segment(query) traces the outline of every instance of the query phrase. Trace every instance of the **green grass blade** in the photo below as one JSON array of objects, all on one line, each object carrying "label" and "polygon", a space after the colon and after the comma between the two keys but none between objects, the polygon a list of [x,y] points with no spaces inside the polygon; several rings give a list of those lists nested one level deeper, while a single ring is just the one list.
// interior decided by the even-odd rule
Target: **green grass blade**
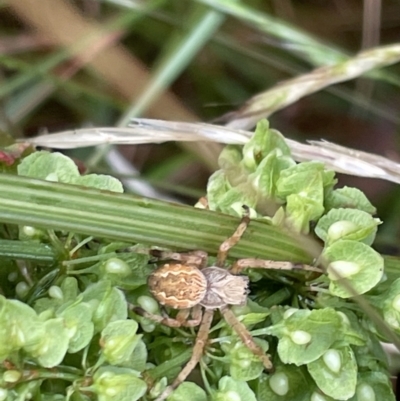
[{"label": "green grass blade", "polygon": [[168,54],[161,60],[151,80],[144,91],[141,97],[134,102],[119,121],[118,126],[127,126],[132,118],[137,116],[143,113],[156,97],[172,83],[187,66],[204,45],[209,41],[224,19],[224,14],[212,10],[206,12],[202,11],[199,16],[199,9],[194,9],[194,16],[188,16],[189,19],[194,19],[192,28],[187,35],[182,38],[173,35],[170,45],[164,44],[165,48],[169,49]]},{"label": "green grass blade", "polygon": [[[100,237],[182,249],[199,249],[215,254],[220,244],[233,233],[239,222],[238,218],[206,210],[166,202],[114,193],[109,193],[81,187],[44,181],[4,174],[0,176],[0,221],[6,223],[21,224],[67,231]],[[292,260],[296,262],[310,262],[311,258],[300,242],[290,237],[277,228],[260,221],[252,221],[242,240],[231,252],[231,257],[255,257],[278,260]]]}]

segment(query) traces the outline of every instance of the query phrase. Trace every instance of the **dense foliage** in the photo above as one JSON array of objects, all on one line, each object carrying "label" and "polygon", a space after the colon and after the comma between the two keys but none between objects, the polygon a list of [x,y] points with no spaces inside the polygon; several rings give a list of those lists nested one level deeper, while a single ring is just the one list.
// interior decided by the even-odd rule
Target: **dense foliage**
[{"label": "dense foliage", "polygon": [[[250,206],[252,216],[301,238],[306,234],[317,239],[322,245],[322,251],[314,263],[326,268],[326,274],[297,270],[287,271],[246,270],[252,284],[247,306],[232,308],[260,345],[271,356],[275,369],[272,373],[264,372],[262,364],[240,341],[219,316],[214,322],[206,352],[198,369],[201,385],[186,381],[169,397],[170,401],[186,400],[199,401],[310,401],[349,400],[354,401],[395,400],[388,377],[387,359],[378,341],[387,339],[384,327],[376,324],[353,297],[361,293],[394,332],[400,332],[400,281],[385,283],[384,260],[371,246],[380,220],[373,217],[375,210],[363,193],[354,188],[335,189],[335,175],[318,162],[295,163],[281,134],[262,121],[251,140],[243,147],[227,146],[219,157],[220,169],[210,177],[207,193],[209,208],[219,212],[241,216],[243,204]],[[138,305],[148,312],[161,314],[160,307],[150,295],[145,281],[158,262],[149,255],[148,246],[79,235],[71,232],[46,230],[29,226],[3,225],[3,238],[50,247],[57,262],[49,265],[40,261],[4,260],[2,268],[2,295],[0,299],[0,353],[2,374],[0,400],[84,400],[119,401],[150,400],[158,396],[189,358],[196,330],[161,326],[133,313],[130,306]],[[81,176],[73,161],[60,154],[41,151],[16,159],[17,173],[24,176],[121,192],[123,187],[112,177],[96,175]],[[81,210],[83,218],[91,210]]]}]

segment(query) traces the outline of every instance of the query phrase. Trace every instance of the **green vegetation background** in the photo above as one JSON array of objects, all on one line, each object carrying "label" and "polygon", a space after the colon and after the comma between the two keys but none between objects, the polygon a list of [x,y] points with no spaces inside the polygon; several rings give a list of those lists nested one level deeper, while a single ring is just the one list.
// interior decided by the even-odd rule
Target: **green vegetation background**
[{"label": "green vegetation background", "polygon": [[[130,118],[138,116],[183,121],[212,121],[243,106],[248,99],[287,80],[323,66],[339,63],[361,51],[378,45],[391,44],[398,40],[400,5],[397,1],[374,2],[342,1],[327,2],[278,0],[237,2],[224,0],[170,1],[152,0],[141,3],[125,0],[93,1],[43,0],[39,2],[24,0],[8,0],[0,3],[1,43],[0,129],[6,142],[6,133],[15,138],[37,135],[42,130],[53,132],[90,125],[99,126],[125,125]],[[398,143],[399,65],[394,65],[378,73],[356,78],[317,92],[275,112],[269,117],[271,125],[290,138],[301,140],[320,138],[354,148],[379,153],[398,160]],[[126,192],[178,201],[191,205],[204,194],[208,178],[215,169],[220,146],[168,143],[159,145],[122,146],[116,149],[81,149],[67,152],[83,171],[108,174],[123,178],[141,176]],[[181,213],[166,206],[158,219],[144,225],[143,234],[149,242],[166,244],[172,233],[171,245],[178,245],[189,238],[194,240],[184,246],[213,251],[235,224],[235,220],[227,217],[223,229],[215,231],[221,220],[202,227],[210,235],[205,239],[197,238],[187,221],[196,218],[196,211]],[[376,180],[339,176],[339,184],[359,187],[377,208],[377,214],[384,224],[379,230],[375,246],[379,252],[398,256],[399,206],[398,185]],[[31,189],[56,201],[65,195],[70,207],[76,194],[43,184],[40,188],[27,179],[14,182],[4,179],[0,183],[4,197],[10,202],[29,200]],[[3,222],[33,224],[42,218],[67,230],[74,222],[69,215],[61,222],[59,211],[33,209],[29,202],[8,210]],[[275,250],[276,233],[264,232],[240,245],[231,255],[251,256],[251,248],[267,239],[270,247],[264,251],[272,258],[275,252],[285,254],[285,249]],[[101,215],[112,213],[113,201],[93,208],[93,214],[82,224],[94,226],[93,235],[100,236],[103,228],[109,235],[110,226],[100,227]],[[113,222],[114,239],[139,241],[122,216],[121,223]],[[149,201],[147,214],[132,216],[138,221],[148,222],[155,204],[158,211],[164,206]],[[24,249],[29,257],[53,258],[44,246],[39,257],[37,249]],[[163,219],[172,212],[175,229],[163,231]],[[123,156],[134,168],[123,173],[118,165]],[[291,257],[304,260],[302,249],[297,249]],[[88,191],[87,198],[95,203],[96,196]]]}]

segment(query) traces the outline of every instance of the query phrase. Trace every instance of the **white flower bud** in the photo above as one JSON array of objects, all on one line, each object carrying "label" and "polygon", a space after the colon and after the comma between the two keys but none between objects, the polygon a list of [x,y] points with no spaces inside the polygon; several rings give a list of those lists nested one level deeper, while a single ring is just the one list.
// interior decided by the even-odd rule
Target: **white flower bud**
[{"label": "white flower bud", "polygon": [[63,299],[63,293],[62,289],[58,286],[54,286],[56,285],[49,287],[48,293],[51,298],[61,300]]},{"label": "white flower bud", "polygon": [[356,230],[358,226],[354,223],[350,221],[344,220],[341,221],[338,221],[332,224],[329,228],[327,233],[328,237],[328,242],[337,240],[346,235]]},{"label": "white flower bud", "polygon": [[335,261],[330,263],[327,269],[328,277],[333,281],[339,280],[342,278],[346,278],[352,276],[356,274],[361,270],[361,266],[357,263],[348,261]]},{"label": "white flower bud", "polygon": [[341,368],[341,356],[339,352],[337,350],[333,349],[329,349],[329,350],[325,352],[323,356],[323,360],[328,369],[335,373],[339,372]]},{"label": "white flower bud", "polygon": [[356,391],[357,399],[359,401],[376,401],[376,397],[375,393],[373,389],[370,385],[366,383],[363,383],[358,386]]},{"label": "white flower bud", "polygon": [[18,283],[15,288],[16,293],[19,298],[24,298],[28,293],[30,288],[29,287],[27,283],[23,281],[22,281]]},{"label": "white flower bud", "polygon": [[14,383],[18,381],[21,377],[22,376],[20,372],[16,370],[8,370],[3,373],[3,380],[8,383]]},{"label": "white flower bud", "polygon": [[318,393],[314,392],[313,391],[312,397],[311,395],[310,401],[326,401],[326,398],[322,395]]},{"label": "white flower bud", "polygon": [[278,395],[283,396],[287,394],[289,390],[289,384],[288,377],[286,374],[282,372],[278,372],[271,376],[269,380],[269,384],[273,392],[274,392]]},{"label": "white flower bud", "polygon": [[301,345],[308,344],[311,340],[312,337],[311,336],[308,332],[300,330],[293,331],[295,332],[290,333],[291,340],[296,344]]}]

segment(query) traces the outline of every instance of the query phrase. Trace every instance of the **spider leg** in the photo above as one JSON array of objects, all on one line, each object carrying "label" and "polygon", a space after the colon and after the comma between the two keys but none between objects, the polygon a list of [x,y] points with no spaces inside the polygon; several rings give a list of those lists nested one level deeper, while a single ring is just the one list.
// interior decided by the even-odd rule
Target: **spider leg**
[{"label": "spider leg", "polygon": [[249,224],[250,223],[249,210],[247,206],[243,206],[244,214],[239,225],[231,237],[228,238],[220,245],[217,256],[216,266],[223,267],[226,259],[228,255],[230,249],[238,243],[243,235]]},{"label": "spider leg", "polygon": [[298,270],[311,271],[321,273],[323,273],[323,270],[317,267],[314,267],[309,265],[292,263],[293,262],[287,262],[267,260],[252,258],[245,259],[240,259],[235,262],[229,270],[232,274],[236,275],[240,273],[243,269],[250,268],[258,268],[276,270]]},{"label": "spider leg", "polygon": [[[201,306],[197,305],[191,309],[184,309],[180,310],[175,318],[168,317],[150,313],[146,311],[141,307],[130,304],[129,305],[130,310],[139,315],[143,317],[166,326],[173,327],[194,327],[199,325],[202,319],[202,313]],[[188,319],[190,311],[192,315],[192,319]]]},{"label": "spider leg", "polygon": [[213,310],[208,309],[204,312],[202,320],[196,339],[191,358],[184,367],[176,378],[171,385],[169,385],[155,401],[162,401],[166,399],[187,377],[193,370],[201,358],[206,344],[213,317]]},{"label": "spider leg", "polygon": [[186,253],[181,253],[168,251],[150,250],[150,254],[160,260],[171,260],[181,262],[182,264],[193,265],[201,269],[202,268],[206,267],[208,254],[203,251],[199,251],[199,250]]},{"label": "spider leg", "polygon": [[196,206],[197,207],[205,209],[209,209],[209,205],[208,200],[205,196],[199,198]]},{"label": "spider leg", "polygon": [[268,370],[272,370],[273,366],[267,354],[255,343],[253,338],[244,325],[239,321],[231,310],[226,306],[219,308],[225,320],[238,335],[246,347],[261,359],[265,368]]}]

